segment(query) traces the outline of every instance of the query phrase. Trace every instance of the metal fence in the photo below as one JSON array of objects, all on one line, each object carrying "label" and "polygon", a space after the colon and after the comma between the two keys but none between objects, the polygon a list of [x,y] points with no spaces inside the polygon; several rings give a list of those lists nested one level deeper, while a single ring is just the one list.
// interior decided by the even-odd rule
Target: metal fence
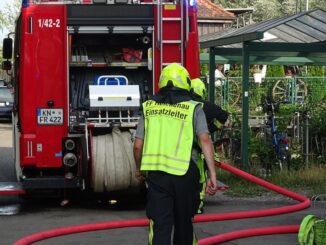
[{"label": "metal fence", "polygon": [[[300,158],[302,163],[316,162],[319,164],[326,164],[326,77],[302,77],[268,77],[258,80],[253,77],[250,78],[249,103],[250,109],[249,115],[250,141],[249,147],[252,154],[257,149],[253,149],[253,142],[258,141],[253,138],[258,135],[266,125],[268,121],[268,116],[262,107],[262,98],[267,97],[271,100],[280,102],[280,108],[277,108],[276,117],[277,129],[287,133],[292,157],[292,161]],[[241,125],[242,111],[242,77],[226,77],[215,80],[215,102],[232,114],[233,120],[240,121]],[[259,143],[264,144],[264,142]]]},{"label": "metal fence", "polygon": [[[257,81],[253,76],[249,78],[250,83],[249,100],[251,100],[251,107],[256,104],[250,99],[259,95],[263,95],[271,97],[274,101],[286,101],[292,104],[303,103],[309,98],[309,100],[321,100],[326,94],[326,77],[267,77]],[[225,108],[233,107],[241,109],[241,89],[242,77],[227,77],[225,78],[220,78],[215,81],[215,102]]]}]

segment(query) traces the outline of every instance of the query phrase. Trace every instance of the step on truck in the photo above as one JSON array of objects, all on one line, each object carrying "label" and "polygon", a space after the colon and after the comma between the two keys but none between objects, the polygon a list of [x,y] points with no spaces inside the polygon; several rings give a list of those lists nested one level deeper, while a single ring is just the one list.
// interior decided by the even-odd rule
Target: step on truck
[{"label": "step on truck", "polygon": [[[11,81],[14,91],[13,125],[15,166],[20,194],[36,191],[72,189],[87,190],[98,193],[124,190],[140,186],[134,176],[135,166],[132,151],[133,139],[140,113],[140,104],[158,90],[158,78],[163,67],[174,62],[184,65],[189,71],[192,78],[199,77],[199,54],[196,3],[192,0],[165,1],[161,0],[23,0],[20,14],[16,22],[15,32],[3,40],[3,69],[11,70]],[[9,188],[11,192],[18,188],[16,183]]]}]

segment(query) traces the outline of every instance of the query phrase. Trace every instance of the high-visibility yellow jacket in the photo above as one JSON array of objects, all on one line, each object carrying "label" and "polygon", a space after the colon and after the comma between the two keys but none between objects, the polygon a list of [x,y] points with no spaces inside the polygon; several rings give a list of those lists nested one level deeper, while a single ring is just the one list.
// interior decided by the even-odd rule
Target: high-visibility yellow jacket
[{"label": "high-visibility yellow jacket", "polygon": [[193,115],[196,105],[199,103],[194,101],[181,102],[176,104],[158,103],[152,100],[150,100],[143,103],[145,136],[144,134],[144,143],[141,164],[141,171],[163,171],[175,175],[184,175],[187,171],[190,163],[192,148],[194,140]]}]

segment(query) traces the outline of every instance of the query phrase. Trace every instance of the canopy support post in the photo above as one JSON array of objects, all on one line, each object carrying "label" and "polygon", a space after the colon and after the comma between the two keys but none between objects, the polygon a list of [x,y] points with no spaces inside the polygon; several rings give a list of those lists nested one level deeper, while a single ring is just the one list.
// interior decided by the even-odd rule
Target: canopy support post
[{"label": "canopy support post", "polygon": [[214,103],[215,99],[215,64],[215,48],[213,47],[211,47],[209,53],[209,101],[210,101]]},{"label": "canopy support post", "polygon": [[250,53],[249,46],[248,42],[243,42],[243,49],[242,51],[243,55],[243,59],[242,76],[243,80],[242,85],[242,114],[241,147],[241,165],[244,169],[248,170],[249,168],[249,155],[248,151],[249,137],[249,128],[248,124],[249,118],[249,68],[250,60],[249,62]]}]

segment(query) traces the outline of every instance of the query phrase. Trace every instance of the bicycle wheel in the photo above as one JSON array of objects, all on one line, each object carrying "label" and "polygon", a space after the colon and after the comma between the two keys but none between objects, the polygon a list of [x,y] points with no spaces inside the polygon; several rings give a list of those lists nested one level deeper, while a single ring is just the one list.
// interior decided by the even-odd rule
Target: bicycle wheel
[{"label": "bicycle wheel", "polygon": [[225,159],[230,159],[231,157],[231,149],[232,133],[230,128],[225,128],[227,129],[223,129],[220,136],[220,145],[221,153]]},{"label": "bicycle wheel", "polygon": [[231,139],[231,143],[230,141],[231,149],[231,159],[234,165],[238,167],[242,167],[241,156],[241,130],[237,128],[233,128],[231,134],[232,132]]},{"label": "bicycle wheel", "polygon": [[240,167],[242,167],[241,154],[241,139],[235,138],[233,138],[231,144],[232,160],[235,166]]}]

